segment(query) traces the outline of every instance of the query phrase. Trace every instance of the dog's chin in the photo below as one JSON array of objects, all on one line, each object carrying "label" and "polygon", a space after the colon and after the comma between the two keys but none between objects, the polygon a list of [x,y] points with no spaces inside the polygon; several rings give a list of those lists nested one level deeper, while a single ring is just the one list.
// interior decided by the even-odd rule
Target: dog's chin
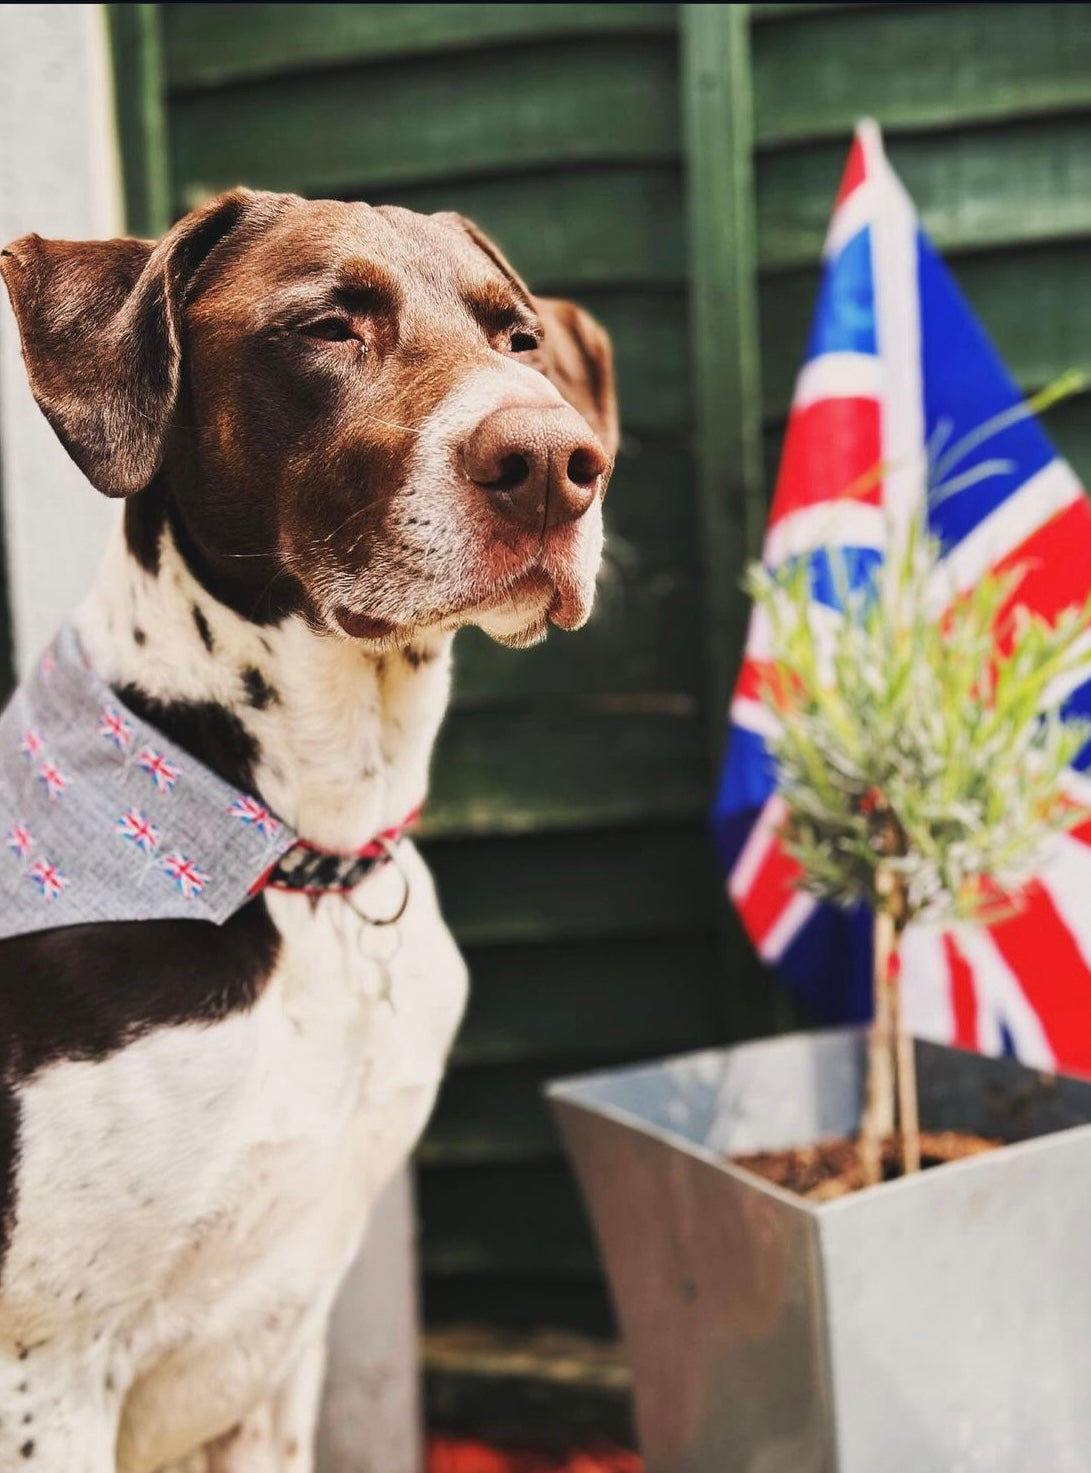
[{"label": "dog's chin", "polygon": [[590,616],[594,594],[593,582],[586,590],[577,579],[556,580],[542,569],[537,567],[510,585],[502,586],[462,607],[424,612],[392,622],[342,604],[329,612],[325,621],[332,632],[379,651],[405,644],[423,635],[449,633],[462,627],[475,626],[506,648],[525,649],[545,640],[550,624],[567,631],[580,629]]}]

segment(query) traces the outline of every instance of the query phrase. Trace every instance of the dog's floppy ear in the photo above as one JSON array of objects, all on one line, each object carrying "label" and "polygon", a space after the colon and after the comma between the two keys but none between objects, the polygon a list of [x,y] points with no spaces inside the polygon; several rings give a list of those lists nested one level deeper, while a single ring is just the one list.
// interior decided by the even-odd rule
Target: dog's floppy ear
[{"label": "dog's floppy ear", "polygon": [[0,251],[0,267],[18,323],[29,381],[36,400],[69,454],[91,482],[108,496],[126,496],[145,488],[160,468],[172,422],[181,377],[181,314],[195,271],[263,196],[239,189],[213,200],[181,221],[157,243],[130,239],[83,242],[47,240],[28,234]]},{"label": "dog's floppy ear", "polygon": [[544,326],[544,339],[533,359],[571,405],[583,414],[611,458],[615,457],[619,441],[619,423],[611,342],[606,330],[586,310],[567,300],[537,297],[535,304]]}]

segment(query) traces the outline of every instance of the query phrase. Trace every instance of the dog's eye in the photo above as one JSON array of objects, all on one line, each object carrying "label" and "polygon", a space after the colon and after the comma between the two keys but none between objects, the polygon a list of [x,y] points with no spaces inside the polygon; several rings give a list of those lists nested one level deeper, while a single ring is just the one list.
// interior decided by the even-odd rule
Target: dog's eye
[{"label": "dog's eye", "polygon": [[535,351],[539,346],[539,342],[532,332],[517,329],[512,332],[510,340],[510,351],[515,354],[520,354]]},{"label": "dog's eye", "polygon": [[332,342],[342,342],[354,339],[356,335],[350,323],[344,319],[335,317],[327,317],[305,324],[301,330],[303,335],[318,340]]}]

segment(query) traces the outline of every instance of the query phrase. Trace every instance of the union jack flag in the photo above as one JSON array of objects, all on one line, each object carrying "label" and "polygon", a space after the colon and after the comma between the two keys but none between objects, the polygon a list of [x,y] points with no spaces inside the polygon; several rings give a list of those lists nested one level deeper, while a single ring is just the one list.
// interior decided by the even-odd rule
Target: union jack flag
[{"label": "union jack flag", "polygon": [[55,763],[47,761],[42,763],[38,770],[38,778],[45,788],[51,801],[57,801],[63,794],[69,785],[69,780]]},{"label": "union jack flag", "polygon": [[5,844],[8,850],[18,858],[24,861],[29,857],[33,844],[33,837],[28,827],[24,824],[17,823],[10,828],[5,837]]},{"label": "union jack flag", "polygon": [[[836,545],[851,586],[866,584],[884,554],[885,538],[924,507],[957,596],[989,568],[1025,570],[1018,601],[1046,618],[1085,601],[1091,588],[1091,509],[1072,470],[1056,453],[919,224],[912,203],[885,158],[876,125],[860,125],[829,226],[815,317],[792,403],[762,556],[770,568],[804,558],[810,565],[815,621],[837,620],[841,571],[831,569],[826,549]],[[901,951],[907,1021],[913,1033],[991,1053],[1009,1052],[1038,1067],[1091,1071],[1091,833],[1091,823],[1060,838],[1055,857],[1029,888],[1019,914],[993,927],[907,928]],[[761,957],[782,971],[817,1015],[828,1020],[862,1019],[870,1009],[871,915],[838,911],[797,889],[798,870],[777,838],[785,816],[767,743],[773,719],[760,698],[769,661],[769,629],[755,615],[731,707],[729,745],[713,817],[728,890]],[[1063,710],[1091,716],[1091,680],[1069,691]],[[1073,790],[1090,791],[1091,743],[1074,764]]]},{"label": "union jack flag", "polygon": [[66,877],[59,870],[55,864],[42,860],[36,860],[29,870],[30,877],[46,900],[53,901],[61,896],[68,882]]},{"label": "union jack flag", "polygon": [[180,774],[179,767],[163,754],[151,748],[144,748],[137,754],[137,766],[151,778],[158,791],[167,792],[172,790]]},{"label": "union jack flag", "polygon": [[238,818],[243,824],[254,827],[263,837],[273,841],[279,833],[280,825],[267,808],[248,795],[240,795],[231,804],[228,811],[229,815]]},{"label": "union jack flag", "polygon": [[20,741],[19,748],[20,753],[30,759],[35,760],[41,757],[44,749],[41,736],[35,729],[31,728],[25,731]]},{"label": "union jack flag", "polygon": [[160,862],[160,866],[181,892],[186,899],[193,899],[201,892],[210,877],[197,868],[192,861],[177,853],[172,853],[164,856]]},{"label": "union jack flag", "polygon": [[116,829],[121,836],[132,843],[145,855],[152,853],[159,843],[159,831],[156,825],[137,809],[129,809],[116,819]]},{"label": "union jack flag", "polygon": [[109,707],[104,707],[100,714],[98,728],[99,734],[119,751],[125,751],[132,742],[134,733],[132,725],[119,710]]}]

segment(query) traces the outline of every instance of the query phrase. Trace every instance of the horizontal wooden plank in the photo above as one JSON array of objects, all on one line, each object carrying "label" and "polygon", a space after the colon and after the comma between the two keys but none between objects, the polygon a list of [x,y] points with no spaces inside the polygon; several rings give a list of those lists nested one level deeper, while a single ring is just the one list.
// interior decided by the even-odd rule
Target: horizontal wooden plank
[{"label": "horizontal wooden plank", "polygon": [[524,1163],[560,1159],[561,1151],[559,1136],[541,1092],[546,1081],[572,1072],[578,1065],[563,1059],[550,1064],[537,1060],[498,1065],[460,1068],[449,1072],[442,1083],[437,1107],[416,1153],[421,1164],[450,1166],[472,1164]]},{"label": "horizontal wooden plank", "polygon": [[572,1173],[563,1160],[552,1163],[495,1167],[423,1168],[418,1174],[417,1204],[421,1227],[420,1244],[422,1267],[427,1274],[450,1277],[539,1274],[550,1280],[597,1280],[600,1271],[587,1220]]},{"label": "horizontal wooden plank", "polygon": [[759,146],[848,134],[858,116],[873,115],[889,130],[919,130],[1041,113],[1091,108],[1091,5],[1039,3],[856,6],[833,14],[804,12],[788,23],[754,27],[753,55],[756,136]]},{"label": "horizontal wooden plank", "polygon": [[[889,154],[921,213],[924,226],[941,250],[967,251],[1091,235],[1091,114],[1029,121],[985,129],[891,139]],[[766,270],[790,268],[818,260],[846,153],[846,140],[781,150],[761,156],[757,173],[758,244],[761,267]]]},{"label": "horizontal wooden plank", "polygon": [[[1091,294],[1085,288],[1091,277],[1091,245],[1076,243],[1033,247],[1020,251],[957,257],[951,264],[956,276],[1015,378],[1027,391],[1042,386],[1069,368],[1091,373]],[[763,391],[766,418],[775,419],[785,415],[804,346],[815,299],[817,275],[800,271],[764,280],[761,291],[761,322],[763,353]]]},{"label": "horizontal wooden plank", "polygon": [[695,499],[695,468],[690,437],[684,432],[649,433],[626,426],[604,508],[607,568],[617,567],[619,576],[651,576],[664,569],[693,568],[700,564]]},{"label": "horizontal wooden plank", "polygon": [[455,1065],[513,1062],[542,1057],[621,1059],[683,1051],[711,1044],[724,1036],[724,994],[728,984],[719,945],[712,938],[646,939],[467,950],[471,978],[470,1001],[453,1053]]},{"label": "horizontal wooden plank", "polygon": [[[788,20],[802,13],[827,12],[862,9],[869,0],[779,0],[756,0],[750,7],[751,19],[757,23]],[[898,7],[887,0],[888,9]],[[879,0],[871,0],[872,4]]]},{"label": "horizontal wooden plank", "polygon": [[[447,1325],[482,1325],[520,1329],[554,1329],[573,1331],[607,1339],[616,1337],[617,1329],[604,1280],[599,1284],[543,1280],[537,1276],[492,1278],[425,1275],[422,1291],[423,1319],[431,1328]],[[455,1410],[448,1399],[437,1394],[431,1377],[427,1390],[430,1417],[443,1421]]]},{"label": "horizontal wooden plank", "polygon": [[[678,570],[649,570],[646,582],[634,581],[639,575],[612,561],[604,566],[590,623],[574,634],[551,629],[544,643],[524,652],[507,650],[477,631],[460,634],[456,646],[455,677],[456,700],[462,707],[532,702],[544,705],[555,699],[640,693],[694,694],[700,687],[702,631],[699,600],[693,572]],[[669,709],[686,710],[675,702]]]},{"label": "horizontal wooden plank", "polygon": [[[426,185],[382,188],[370,202],[392,203],[425,213],[451,209],[468,216],[494,237],[536,291],[570,294],[586,286],[682,285],[686,276],[681,171],[673,162],[668,162],[439,182]],[[346,191],[346,197],[361,197],[362,191]]]},{"label": "horizontal wooden plank", "polygon": [[701,818],[712,782],[705,765],[707,734],[698,718],[628,711],[563,713],[546,708],[530,711],[458,712],[449,717],[441,734],[422,834],[450,836],[477,833],[525,833],[557,828],[572,830],[630,823]]},{"label": "horizontal wooden plank", "polygon": [[170,110],[171,165],[177,203],[182,210],[213,191],[238,184],[310,194],[358,188],[372,195],[381,185],[563,165],[677,158],[679,148],[675,49],[652,39],[624,37],[612,41],[588,39],[577,47],[538,45],[510,53],[468,52],[455,67],[442,57],[383,66],[372,71],[348,70],[196,93],[177,98]]},{"label": "horizontal wooden plank", "polygon": [[[498,1448],[548,1447],[562,1454],[571,1448],[610,1443],[622,1447],[636,1446],[631,1400],[631,1376],[619,1343],[566,1329],[539,1330],[533,1320],[523,1327],[499,1329],[492,1325],[455,1324],[439,1329],[429,1327],[421,1339],[421,1362],[425,1425],[434,1431],[455,1434]],[[586,1299],[600,1300],[601,1288],[579,1289],[581,1310]],[[482,1285],[487,1297],[492,1287],[487,1280]]]},{"label": "horizontal wooden plank", "polygon": [[710,934],[722,901],[710,845],[704,825],[676,825],[629,831],[594,831],[574,836],[564,834],[427,841],[423,846],[437,882],[444,912],[457,937],[465,943],[643,935]]},{"label": "horizontal wooden plank", "polygon": [[208,87],[223,82],[340,65],[570,37],[631,33],[670,34],[675,26],[676,6],[664,4],[500,4],[192,4],[163,6],[168,81],[173,89]]},{"label": "horizontal wooden plank", "polygon": [[666,289],[655,293],[630,290],[611,292],[588,290],[580,293],[581,303],[594,313],[608,330],[614,343],[623,435],[642,436],[649,433],[663,433],[687,428],[691,413],[691,369],[685,292]]}]

